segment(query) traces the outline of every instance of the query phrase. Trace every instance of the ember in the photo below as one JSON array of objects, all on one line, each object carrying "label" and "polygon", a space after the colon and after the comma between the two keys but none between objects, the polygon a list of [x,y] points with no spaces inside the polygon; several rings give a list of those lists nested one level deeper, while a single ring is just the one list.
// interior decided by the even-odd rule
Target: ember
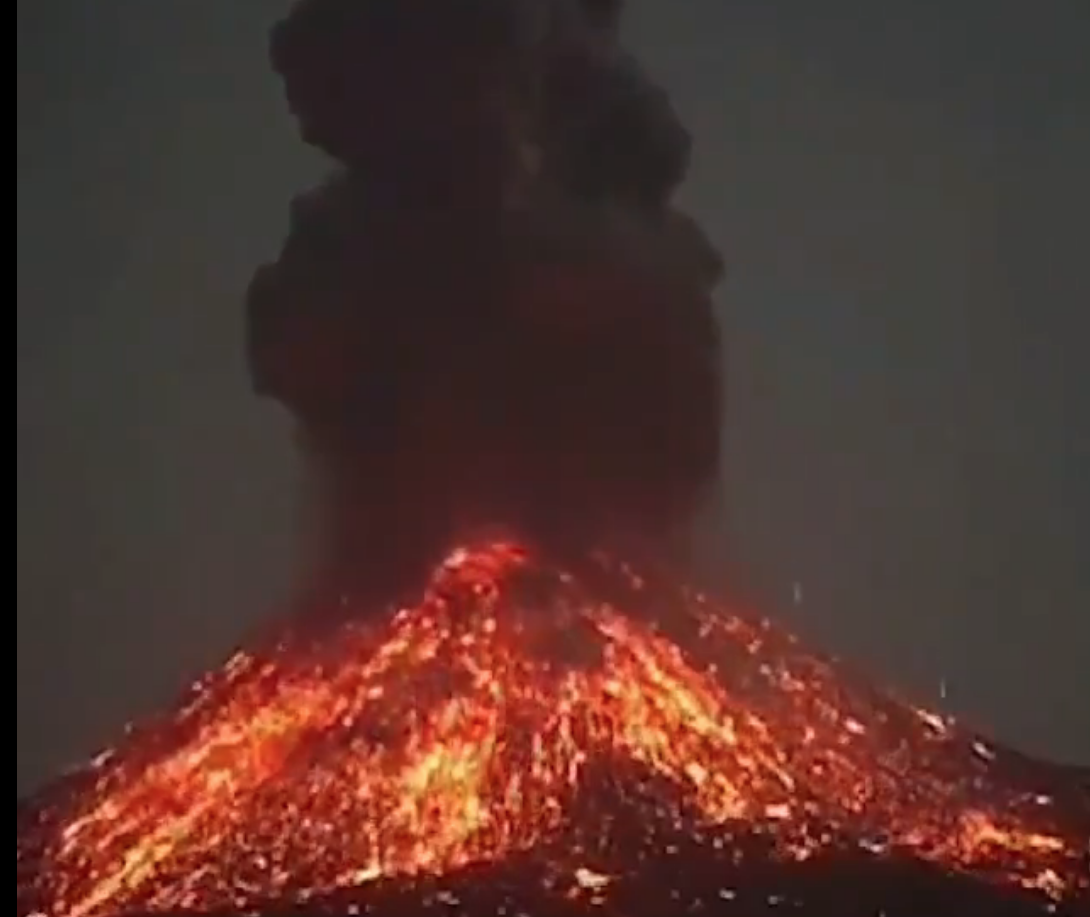
[{"label": "ember", "polygon": [[[432,573],[418,603],[391,612],[385,624],[365,615],[316,640],[289,635],[268,651],[240,653],[199,684],[174,716],[132,733],[126,742],[95,760],[71,797],[42,808],[18,842],[19,910],[59,917],[99,917],[131,912],[255,910],[270,901],[307,901],[321,895],[365,892],[392,878],[442,876],[531,857],[554,894],[605,904],[625,877],[682,846],[741,852],[759,836],[766,862],[816,860],[840,848],[863,849],[878,862],[903,855],[1061,902],[1087,893],[1087,815],[1008,781],[977,737],[939,716],[863,687],[771,625],[726,613],[698,595],[668,588],[604,558],[568,573],[512,542],[489,542],[453,551]],[[645,853],[629,855],[634,838]]]}]

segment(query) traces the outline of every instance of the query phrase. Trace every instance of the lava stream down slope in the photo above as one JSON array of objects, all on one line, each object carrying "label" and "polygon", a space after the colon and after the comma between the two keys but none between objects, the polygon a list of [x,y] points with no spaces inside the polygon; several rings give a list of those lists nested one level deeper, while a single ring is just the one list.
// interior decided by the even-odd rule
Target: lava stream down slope
[{"label": "lava stream down slope", "polygon": [[105,917],[133,913],[261,912],[268,903],[362,894],[391,881],[424,881],[534,856],[553,881],[605,905],[621,878],[680,845],[738,853],[758,842],[765,862],[813,862],[846,848],[880,861],[903,857],[1060,905],[1087,898],[1090,819],[1084,799],[1053,795],[1011,777],[999,752],[952,721],[874,690],[767,622],[737,616],[692,592],[642,577],[624,564],[598,557],[571,574],[513,542],[491,541],[455,550],[437,565],[417,600],[378,618],[351,618],[317,636],[293,630],[254,650],[236,653],[221,669],[197,683],[174,714],[132,730],[121,744],[47,790],[19,815],[17,912],[52,917]]}]

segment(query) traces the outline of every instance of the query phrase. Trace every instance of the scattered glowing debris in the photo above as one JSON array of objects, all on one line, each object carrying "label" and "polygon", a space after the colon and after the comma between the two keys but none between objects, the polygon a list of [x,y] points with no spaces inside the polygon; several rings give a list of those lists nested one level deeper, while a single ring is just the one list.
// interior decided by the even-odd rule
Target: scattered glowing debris
[{"label": "scattered glowing debris", "polygon": [[[681,591],[658,592],[630,571],[605,565],[602,571],[664,612],[657,628],[636,610],[601,601],[570,572],[553,570],[516,545],[501,543],[458,550],[437,568],[420,601],[372,627],[351,620],[319,647],[289,640],[263,654],[240,653],[198,685],[173,718],[132,731],[122,746],[97,758],[87,787],[41,816],[17,846],[20,876],[32,851],[39,860],[33,891],[51,917],[106,917],[125,909],[245,908],[274,896],[299,901],[397,876],[439,875],[533,850],[546,850],[581,893],[605,900],[615,885],[607,844],[595,870],[574,858],[593,841],[601,846],[603,819],[593,811],[591,786],[605,771],[658,856],[677,853],[674,836],[729,852],[742,829],[760,830],[776,856],[806,861],[846,838],[878,858],[896,852],[1058,898],[1087,882],[1085,839],[1066,830],[1061,806],[1046,796],[1021,793],[990,772],[996,752],[938,714],[909,707],[854,682],[765,621],[749,621]],[[517,585],[528,572],[536,577],[531,608]],[[565,647],[574,639],[582,646],[578,662],[568,665]]]}]

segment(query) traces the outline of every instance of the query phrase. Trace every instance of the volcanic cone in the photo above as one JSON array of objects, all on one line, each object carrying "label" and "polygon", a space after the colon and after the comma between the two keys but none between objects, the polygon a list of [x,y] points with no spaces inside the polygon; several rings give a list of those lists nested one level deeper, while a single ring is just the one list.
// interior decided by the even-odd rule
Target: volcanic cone
[{"label": "volcanic cone", "polygon": [[383,619],[365,614],[316,639],[297,628],[234,657],[196,685],[174,713],[142,727],[19,812],[17,913],[60,917],[112,917],[134,913],[397,914],[747,914],[783,904],[799,914],[945,913],[1018,914],[1087,906],[1090,808],[1074,782],[1010,756],[949,720],[873,689],[770,624],[730,613],[702,596],[603,556],[565,569],[515,542],[490,541],[457,548],[437,564],[422,588]]}]

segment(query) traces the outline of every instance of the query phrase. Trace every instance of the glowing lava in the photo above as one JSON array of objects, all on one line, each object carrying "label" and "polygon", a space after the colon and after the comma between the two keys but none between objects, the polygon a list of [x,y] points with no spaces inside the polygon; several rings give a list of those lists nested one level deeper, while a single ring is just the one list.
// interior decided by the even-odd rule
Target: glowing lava
[{"label": "glowing lava", "polygon": [[84,789],[44,812],[19,845],[19,871],[35,851],[34,893],[51,917],[97,917],[139,907],[144,910],[242,908],[270,898],[302,899],[396,875],[444,872],[537,849],[590,895],[609,897],[611,875],[636,867],[611,851],[607,814],[587,815],[604,774],[617,797],[638,812],[648,848],[655,847],[657,826],[727,846],[743,833],[760,833],[775,856],[805,859],[840,844],[863,846],[878,856],[899,853],[1059,897],[1086,886],[1087,839],[1054,801],[1010,787],[996,775],[986,748],[946,720],[861,687],[766,623],[749,623],[683,591],[655,590],[622,566],[601,562],[599,579],[566,575],[510,543],[458,550],[436,569],[419,603],[373,625],[352,621],[317,641],[287,638],[266,653],[238,655],[196,688],[175,717],[133,733],[125,745],[96,759]]}]

